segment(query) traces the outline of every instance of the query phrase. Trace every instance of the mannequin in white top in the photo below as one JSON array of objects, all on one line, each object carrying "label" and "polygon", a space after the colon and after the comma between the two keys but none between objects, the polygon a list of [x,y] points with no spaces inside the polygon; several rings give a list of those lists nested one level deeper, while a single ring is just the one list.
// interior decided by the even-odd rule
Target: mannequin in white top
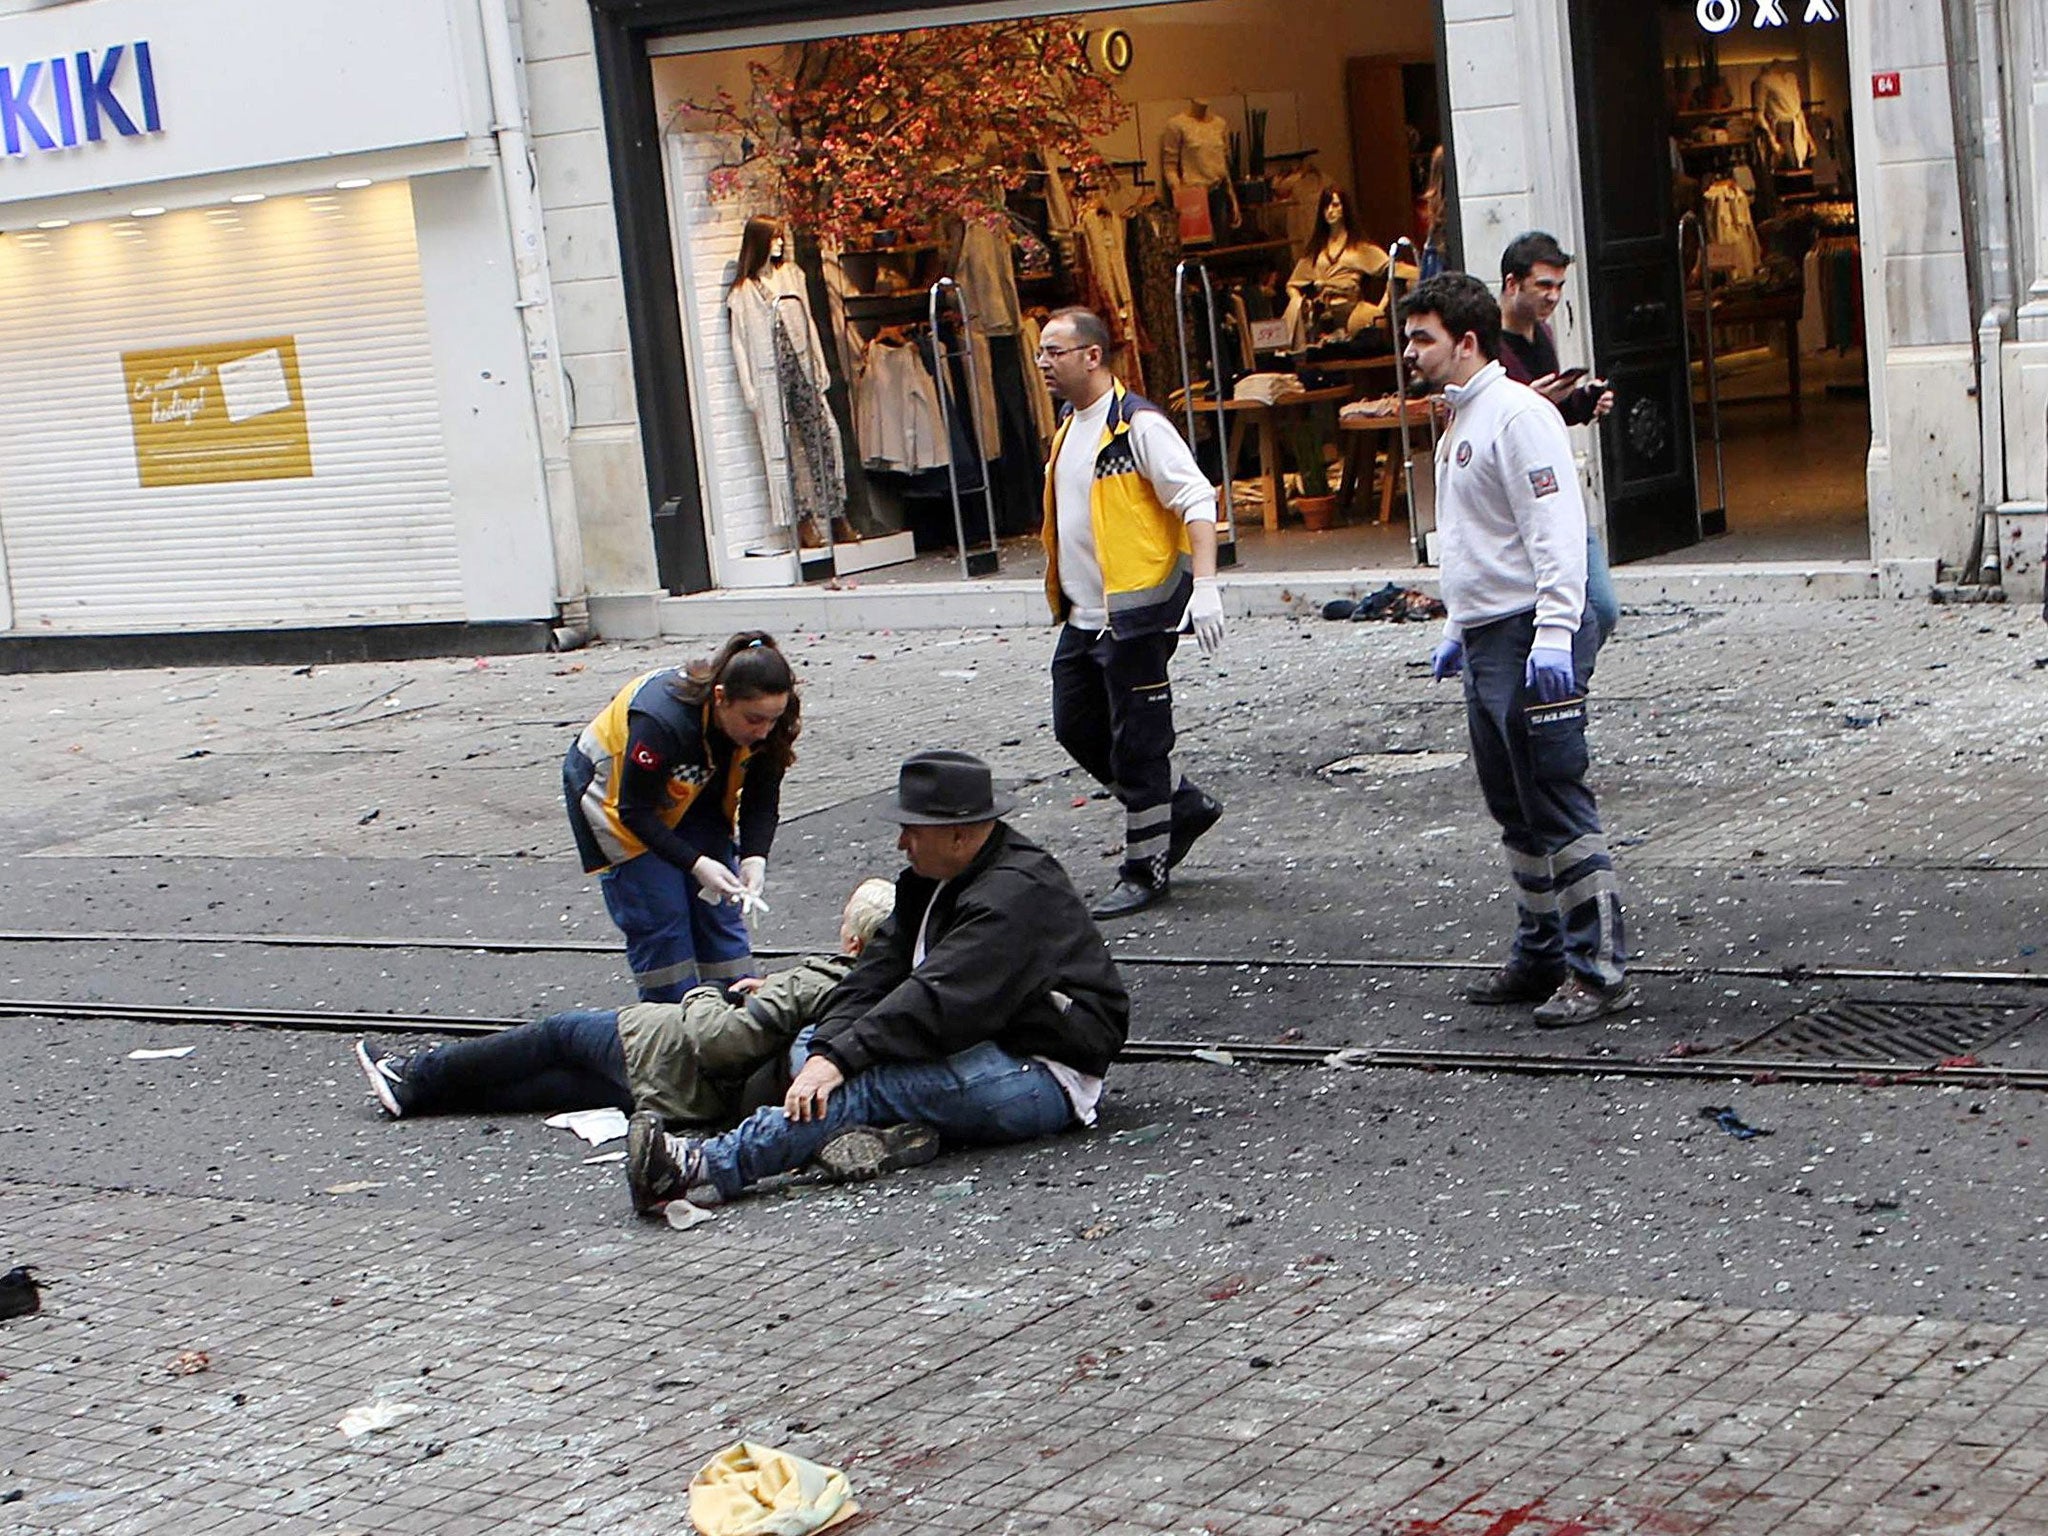
[{"label": "mannequin in white top", "polygon": [[[819,419],[830,425],[823,398],[831,380],[822,344],[811,319],[801,272],[786,259],[786,237],[780,220],[759,216],[749,219],[742,237],[737,274],[729,291],[726,306],[740,393],[756,423],[765,466],[771,527],[770,538],[755,549],[788,548],[793,533],[808,547],[821,543],[819,524],[844,510],[844,471],[835,431],[818,431]],[[795,363],[793,378],[778,376],[776,334],[779,325]],[[805,453],[793,478],[790,459],[791,431],[806,432]],[[807,383],[813,396],[804,398],[797,391]],[[812,504],[796,505],[799,496]]]},{"label": "mannequin in white top", "polygon": [[1752,86],[1752,106],[1761,134],[1767,143],[1770,167],[1775,170],[1800,170],[1808,166],[1814,158],[1814,143],[1805,110],[1802,83],[1794,65],[1784,61],[1774,61],[1759,74]]},{"label": "mannequin in white top", "polygon": [[1207,99],[1191,98],[1186,112],[1173,115],[1164,126],[1160,140],[1162,173],[1170,198],[1186,183],[1210,192],[1213,208],[1219,193],[1233,227],[1243,220],[1229,169],[1229,125],[1212,111]]}]

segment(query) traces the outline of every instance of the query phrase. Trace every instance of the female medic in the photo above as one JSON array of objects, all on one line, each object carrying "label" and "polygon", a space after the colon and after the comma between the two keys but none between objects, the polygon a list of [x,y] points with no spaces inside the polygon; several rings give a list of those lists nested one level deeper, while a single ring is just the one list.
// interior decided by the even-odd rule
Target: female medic
[{"label": "female medic", "polygon": [[755,972],[744,916],[764,890],[767,860],[779,818],[780,786],[800,730],[800,705],[792,670],[771,636],[757,631],[736,634],[710,659],[643,674],[627,684],[576,740],[563,765],[569,819],[586,872],[599,872],[607,909],[626,939],[627,955],[642,1001],[675,1001],[701,980],[720,984]]}]

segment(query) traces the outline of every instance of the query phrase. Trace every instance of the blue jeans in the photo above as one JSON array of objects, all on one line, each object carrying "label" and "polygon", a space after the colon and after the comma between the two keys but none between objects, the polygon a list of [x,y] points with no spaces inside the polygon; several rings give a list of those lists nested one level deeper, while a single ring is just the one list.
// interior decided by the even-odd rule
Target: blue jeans
[{"label": "blue jeans", "polygon": [[1589,526],[1587,538],[1586,582],[1585,587],[1587,609],[1595,620],[1599,640],[1603,645],[1618,625],[1621,611],[1608,560],[1598,534]]},{"label": "blue jeans", "polygon": [[801,1123],[790,1120],[780,1107],[762,1108],[733,1130],[701,1143],[705,1175],[727,1200],[763,1178],[800,1169],[831,1136],[848,1127],[917,1123],[935,1128],[945,1143],[959,1145],[1000,1145],[1052,1136],[1074,1122],[1071,1104],[1052,1074],[1041,1061],[1015,1056],[986,1041],[942,1060],[885,1063],[853,1076],[830,1095],[823,1117]]},{"label": "blue jeans", "polygon": [[563,1012],[492,1035],[446,1042],[413,1056],[407,1064],[403,1097],[408,1114],[463,1113],[556,1113],[613,1106],[629,1112],[634,1105],[615,1011],[578,1010]]},{"label": "blue jeans", "polygon": [[[722,983],[756,973],[749,938],[739,907],[725,903],[712,905],[699,900],[697,881],[685,870],[654,853],[644,853],[606,871],[599,880],[608,912],[626,938],[627,956],[642,1001],[674,1003],[701,980]],[[723,861],[733,867],[730,850]]]}]

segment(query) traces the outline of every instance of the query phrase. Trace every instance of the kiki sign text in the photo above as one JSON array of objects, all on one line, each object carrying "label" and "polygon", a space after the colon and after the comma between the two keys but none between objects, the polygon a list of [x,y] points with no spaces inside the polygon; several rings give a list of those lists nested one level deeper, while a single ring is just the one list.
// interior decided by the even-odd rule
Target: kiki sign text
[{"label": "kiki sign text", "polygon": [[59,150],[114,137],[136,137],[161,132],[160,110],[148,41],[138,41],[130,45],[113,45],[97,52],[82,50],[70,55],[0,67],[0,140],[8,156]]},{"label": "kiki sign text", "polygon": [[[1739,25],[1745,12],[1744,0],[1696,0],[1696,15],[1699,25],[1708,32],[1716,34],[1727,33]],[[1789,11],[1799,7],[1802,0],[1748,0],[1753,12],[1751,26],[1757,29],[1784,27],[1792,24]],[[1803,0],[1804,10],[1801,19],[1804,24],[1836,22],[1841,19],[1840,0]]]}]

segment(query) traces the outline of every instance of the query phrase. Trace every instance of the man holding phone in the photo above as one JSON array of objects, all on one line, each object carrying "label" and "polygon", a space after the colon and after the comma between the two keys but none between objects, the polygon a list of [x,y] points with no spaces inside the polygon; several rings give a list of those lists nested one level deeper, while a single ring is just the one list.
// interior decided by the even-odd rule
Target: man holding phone
[{"label": "man holding phone", "polygon": [[[1567,425],[1595,425],[1612,410],[1616,399],[1605,379],[1589,378],[1586,368],[1561,369],[1550,319],[1562,299],[1572,258],[1548,233],[1537,231],[1523,234],[1508,246],[1502,255],[1501,361],[1510,379],[1526,384],[1558,408]],[[1619,624],[1620,608],[1605,552],[1597,533],[1589,527],[1587,551],[1587,596],[1603,644]]]},{"label": "man holding phone", "polygon": [[1537,231],[1521,235],[1506,248],[1501,259],[1502,363],[1510,378],[1528,385],[1558,407],[1568,425],[1587,425],[1601,420],[1612,410],[1616,398],[1604,379],[1588,377],[1585,368],[1562,370],[1550,321],[1563,296],[1573,259],[1549,233]]}]

